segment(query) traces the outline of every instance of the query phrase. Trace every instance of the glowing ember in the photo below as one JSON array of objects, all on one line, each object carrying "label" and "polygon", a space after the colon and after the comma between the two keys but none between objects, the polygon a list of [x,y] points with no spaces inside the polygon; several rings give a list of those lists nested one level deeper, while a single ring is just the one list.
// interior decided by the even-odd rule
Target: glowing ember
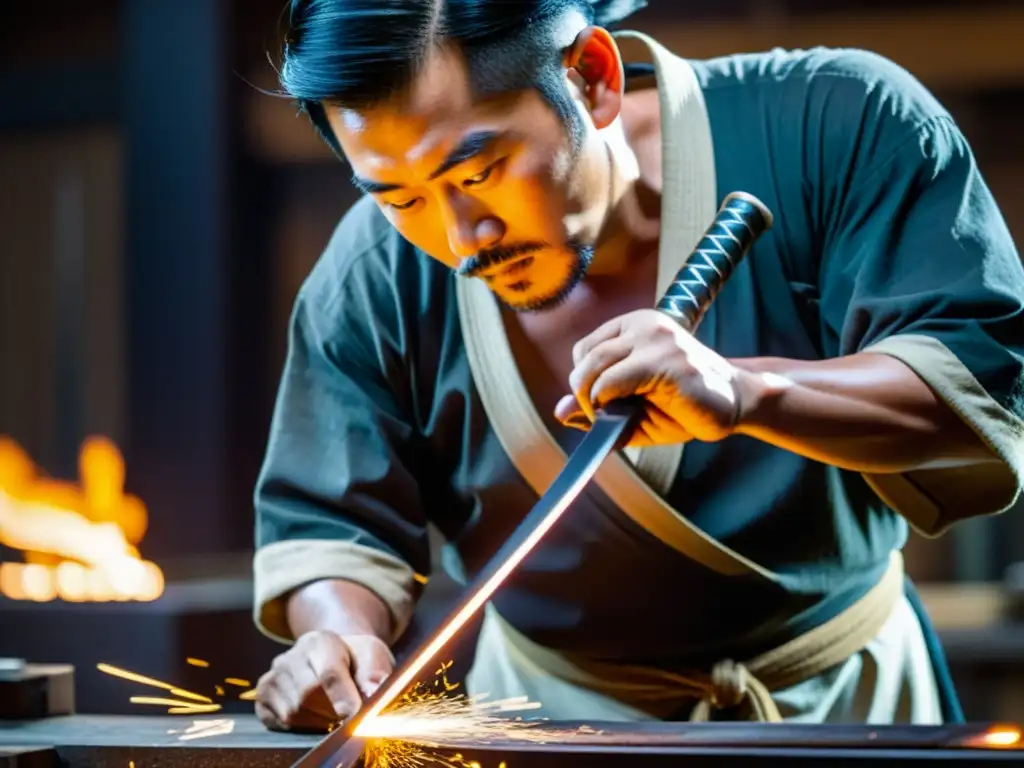
[{"label": "glowing ember", "polygon": [[980,749],[1024,749],[1024,735],[1019,727],[1008,725],[997,725],[990,728],[983,733],[966,740],[963,746]]},{"label": "glowing ember", "polygon": [[122,456],[112,442],[102,438],[90,438],[83,444],[79,458],[80,487],[46,477],[14,441],[0,437],[0,544],[24,553],[25,562],[0,563],[0,593],[11,599],[43,602],[59,599],[69,602],[150,601],[158,599],[164,590],[164,575],[157,565],[141,559],[137,548],[148,525],[146,508],[138,498],[124,493],[125,468]]}]

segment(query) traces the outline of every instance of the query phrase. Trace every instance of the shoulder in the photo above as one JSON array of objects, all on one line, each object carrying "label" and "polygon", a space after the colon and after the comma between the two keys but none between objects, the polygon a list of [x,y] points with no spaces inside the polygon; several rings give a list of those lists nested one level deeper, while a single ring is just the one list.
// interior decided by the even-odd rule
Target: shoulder
[{"label": "shoulder", "polygon": [[871,51],[860,49],[819,47],[799,50],[775,49],[768,51],[727,56],[694,63],[705,92],[713,98],[719,98],[719,91],[732,92],[733,97],[753,102],[756,108],[773,112],[792,121],[796,107],[802,109],[802,117],[812,121],[827,120],[831,125],[882,131],[875,139],[896,139],[898,135],[909,136],[928,123],[938,120],[951,120],[948,110],[922,82],[897,62]]},{"label": "shoulder", "polygon": [[362,197],[340,219],[319,257],[300,288],[299,299],[304,303],[325,308],[335,304],[342,299],[351,281],[366,272],[386,268],[389,253],[402,246],[401,240],[373,201],[367,197]]},{"label": "shoulder", "polygon": [[334,230],[322,253],[300,288],[298,300],[322,313],[335,314],[354,308],[379,320],[386,320],[404,312],[402,296],[416,296],[417,287],[440,277],[437,263],[405,240],[391,224],[370,197],[363,197],[345,213]]}]

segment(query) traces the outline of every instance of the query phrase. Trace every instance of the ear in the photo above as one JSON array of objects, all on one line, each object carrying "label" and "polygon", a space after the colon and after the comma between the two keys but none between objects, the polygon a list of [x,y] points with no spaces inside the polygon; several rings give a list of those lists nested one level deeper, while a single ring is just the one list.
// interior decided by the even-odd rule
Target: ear
[{"label": "ear", "polygon": [[581,89],[596,127],[600,129],[610,124],[620,113],[625,82],[624,71],[621,55],[612,35],[604,27],[590,26],[581,31],[566,53],[565,65]]}]

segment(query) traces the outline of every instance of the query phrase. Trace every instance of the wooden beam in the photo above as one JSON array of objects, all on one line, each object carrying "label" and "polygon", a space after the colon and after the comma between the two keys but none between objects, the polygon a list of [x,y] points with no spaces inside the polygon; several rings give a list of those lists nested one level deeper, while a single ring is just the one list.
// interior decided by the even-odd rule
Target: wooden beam
[{"label": "wooden beam", "polygon": [[[730,53],[762,51],[777,47],[795,49],[818,46],[864,48],[888,57],[910,71],[933,90],[964,90],[1024,85],[1024,8],[933,9],[926,13],[905,11],[786,16],[730,21],[648,21],[642,28],[676,53],[700,60]],[[290,103],[251,91],[245,103],[247,140],[251,150],[259,157],[276,162],[323,162],[332,158],[303,117],[297,117]]]}]

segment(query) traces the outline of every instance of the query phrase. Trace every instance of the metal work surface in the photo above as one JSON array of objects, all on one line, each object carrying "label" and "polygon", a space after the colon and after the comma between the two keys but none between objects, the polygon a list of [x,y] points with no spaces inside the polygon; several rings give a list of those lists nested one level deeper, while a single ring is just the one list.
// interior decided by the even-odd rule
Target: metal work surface
[{"label": "metal work surface", "polygon": [[[6,745],[15,745],[20,748],[43,747],[53,748],[54,768],[127,768],[132,761],[136,768],[279,768],[290,764],[317,743],[317,737],[269,732],[252,716],[233,716],[225,719],[212,715],[196,718],[162,716],[74,716],[19,723],[0,723],[0,756]],[[229,719],[234,721],[233,730],[229,733],[187,740],[181,740],[182,733],[197,720],[210,720]],[[19,759],[14,765],[23,765]]]},{"label": "metal work surface", "polygon": [[[1024,750],[976,750],[956,746],[985,731],[984,727],[901,727],[879,728],[776,724],[688,724],[684,723],[592,724],[590,730],[564,735],[578,724],[552,723],[537,727],[558,731],[550,744],[515,740],[487,743],[452,743],[434,751],[447,768],[475,761],[483,768],[527,766],[569,768],[618,768],[730,766],[830,766],[854,764],[891,765],[906,761],[915,766],[989,764],[1024,766]],[[0,725],[0,767],[61,768],[126,768],[130,763],[139,768],[285,768],[316,744],[318,737],[268,732],[251,716],[235,716],[232,732],[183,741],[180,735],[194,723],[193,718],[132,716],[79,716]],[[429,768],[432,762],[422,762],[418,768]]]}]

